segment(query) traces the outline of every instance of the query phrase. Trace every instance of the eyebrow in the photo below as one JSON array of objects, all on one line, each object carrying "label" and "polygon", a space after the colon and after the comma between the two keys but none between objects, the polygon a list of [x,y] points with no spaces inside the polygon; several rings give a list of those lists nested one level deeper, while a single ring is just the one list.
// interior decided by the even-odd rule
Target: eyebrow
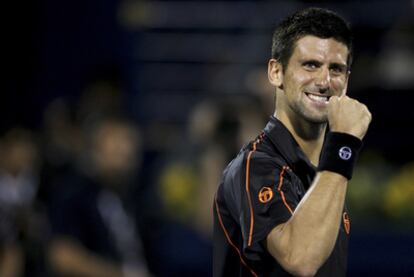
[{"label": "eyebrow", "polygon": [[[306,59],[307,58],[299,60],[301,64],[306,63],[314,63],[319,66],[323,64],[323,62],[321,62],[315,59],[312,58]],[[347,64],[345,63],[339,63],[335,62],[330,64],[329,63],[329,67],[338,67],[343,69],[347,69]]]},{"label": "eyebrow", "polygon": [[338,63],[332,63],[331,62],[330,67],[337,67],[342,69],[345,70],[348,68],[347,65],[348,64]]},{"label": "eyebrow", "polygon": [[314,63],[318,65],[322,65],[323,63],[315,59],[304,59],[300,60],[300,62],[301,64],[306,63]]}]

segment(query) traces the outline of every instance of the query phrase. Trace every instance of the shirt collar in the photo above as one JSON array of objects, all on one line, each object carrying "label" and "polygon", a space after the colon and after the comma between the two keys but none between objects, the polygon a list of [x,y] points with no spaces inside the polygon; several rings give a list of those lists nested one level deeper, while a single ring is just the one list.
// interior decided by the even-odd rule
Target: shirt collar
[{"label": "shirt collar", "polygon": [[[307,176],[312,180],[316,172],[316,168],[312,165],[310,161],[304,153],[288,129],[284,126],[282,122],[273,116],[271,116],[270,119],[265,128],[264,131],[276,149],[280,154],[287,162],[289,167],[293,169],[300,176]],[[307,183],[311,180],[306,180]]]}]

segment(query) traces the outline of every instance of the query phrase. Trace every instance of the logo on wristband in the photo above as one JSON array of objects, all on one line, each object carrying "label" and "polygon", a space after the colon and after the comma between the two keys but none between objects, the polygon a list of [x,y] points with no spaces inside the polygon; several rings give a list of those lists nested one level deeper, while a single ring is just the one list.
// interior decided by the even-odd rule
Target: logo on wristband
[{"label": "logo on wristband", "polygon": [[339,153],[339,157],[343,160],[348,160],[350,159],[352,155],[352,151],[349,147],[345,146],[341,148],[340,147]]}]

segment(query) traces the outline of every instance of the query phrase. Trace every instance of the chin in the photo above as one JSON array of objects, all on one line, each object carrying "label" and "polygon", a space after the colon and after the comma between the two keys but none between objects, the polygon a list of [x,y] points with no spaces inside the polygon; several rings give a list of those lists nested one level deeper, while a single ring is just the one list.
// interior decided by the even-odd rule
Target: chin
[{"label": "chin", "polygon": [[298,106],[293,107],[293,109],[297,115],[303,119],[307,122],[314,124],[323,124],[328,122],[328,118],[327,111],[323,111],[315,109],[313,109],[310,107],[301,106],[297,105]]},{"label": "chin", "polygon": [[305,120],[311,123],[316,124],[323,124],[328,123],[327,115],[317,116],[310,116],[304,115]]}]

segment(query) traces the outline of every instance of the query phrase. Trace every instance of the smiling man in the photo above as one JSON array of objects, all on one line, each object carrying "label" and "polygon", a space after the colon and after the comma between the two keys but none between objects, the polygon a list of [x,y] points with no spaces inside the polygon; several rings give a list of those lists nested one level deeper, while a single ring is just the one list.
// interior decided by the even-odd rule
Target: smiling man
[{"label": "smiling man", "polygon": [[225,170],[214,200],[214,276],[346,276],[348,238],[350,230],[350,221],[345,205],[345,199],[348,182],[351,178],[354,164],[372,117],[366,106],[346,95],[352,57],[352,40],[349,25],[338,15],[325,9],[311,8],[298,12],[282,21],[277,27],[273,35],[272,56],[268,64],[268,79],[275,88],[275,112],[261,134],[253,141],[245,146]]}]

